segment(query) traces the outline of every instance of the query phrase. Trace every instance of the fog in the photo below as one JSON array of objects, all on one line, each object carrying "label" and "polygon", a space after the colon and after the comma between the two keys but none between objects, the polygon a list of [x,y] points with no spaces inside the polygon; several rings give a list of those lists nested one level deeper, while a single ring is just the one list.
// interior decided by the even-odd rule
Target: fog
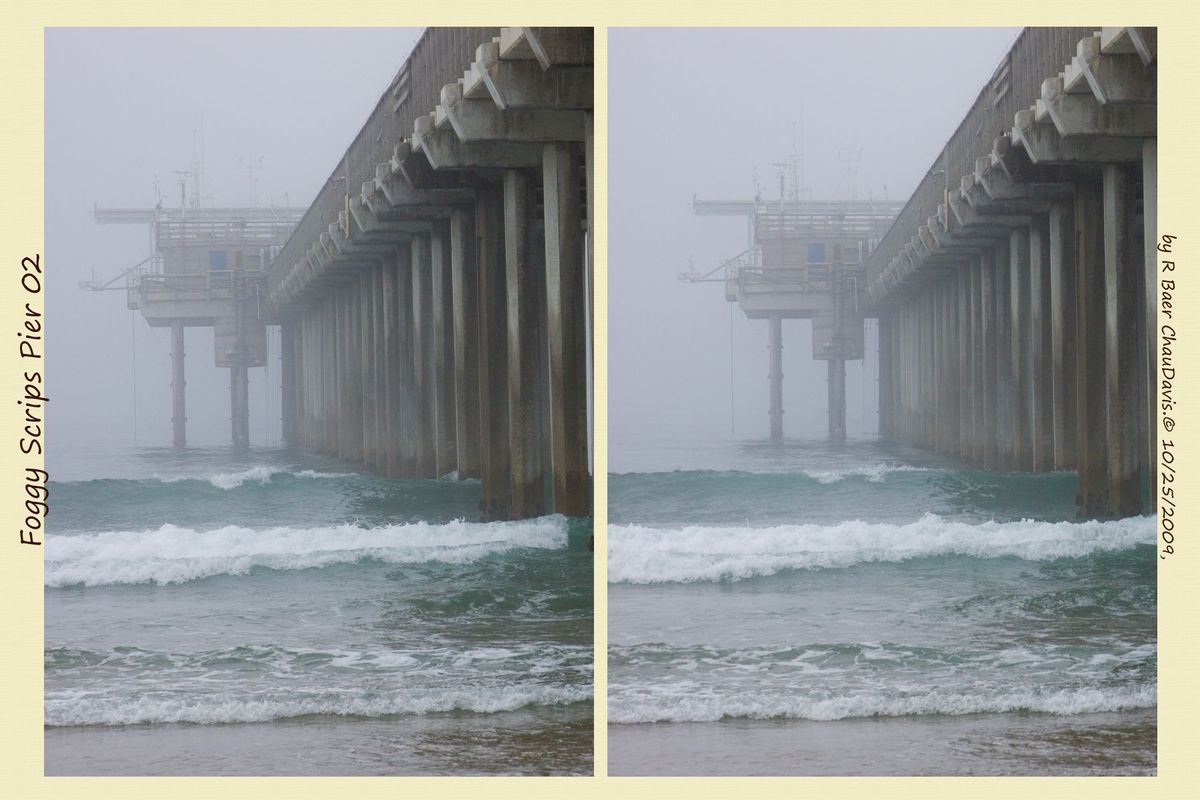
[{"label": "fog", "polygon": [[[147,225],[96,225],[92,207],[154,207],[156,182],[165,206],[179,206],[179,171],[188,170],[203,145],[206,205],[309,206],[419,36],[421,29],[141,29],[47,29],[45,40],[45,261],[47,274],[48,433],[50,461],[65,450],[127,445],[166,446],[171,444],[170,328],[150,328],[137,312],[126,310],[124,291],[88,292],[77,287],[82,280],[107,281],[149,256]],[[214,367],[212,328],[186,329],[188,445],[223,445],[230,441],[229,370]],[[254,446],[279,443],[279,358],[277,329],[273,329],[269,367],[250,369],[250,436]]]},{"label": "fog", "polygon": [[[803,147],[805,197],[817,200],[846,200],[852,185],[855,198],[906,201],[1018,35],[1019,29],[913,29],[613,29],[609,31],[608,306],[610,464],[622,471],[622,442],[650,439],[766,439],[768,431],[767,321],[749,319],[725,299],[721,283],[688,284],[676,278],[691,267],[703,274],[747,248],[747,225],[744,217],[696,217],[689,208],[694,195],[703,200],[753,200],[756,173],[763,200],[779,199],[778,163],[788,160],[794,140]],[[826,364],[811,359],[810,321],[783,320],[784,432],[788,439],[826,435]],[[877,432],[876,351],[869,320],[866,360],[847,362],[847,434],[852,438]]]}]

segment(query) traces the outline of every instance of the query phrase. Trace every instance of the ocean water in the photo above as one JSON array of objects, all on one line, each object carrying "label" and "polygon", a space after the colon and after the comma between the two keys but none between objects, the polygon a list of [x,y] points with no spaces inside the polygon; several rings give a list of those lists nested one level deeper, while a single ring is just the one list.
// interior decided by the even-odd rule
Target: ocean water
[{"label": "ocean water", "polygon": [[283,451],[129,449],[52,455],[51,518],[45,545],[45,770],[52,775],[149,774],[211,775],[592,774],[593,614],[591,521],[553,516],[514,522],[478,523],[478,481],[404,481],[363,474],[335,460]]},{"label": "ocean water", "polygon": [[1156,566],[1152,517],[1079,523],[1074,510],[1076,479],[1072,473],[1026,474],[977,472],[924,453],[867,440],[834,447],[824,442],[642,443],[610,446],[608,561],[609,597],[609,774],[1009,775],[1154,774],[1156,767]]}]

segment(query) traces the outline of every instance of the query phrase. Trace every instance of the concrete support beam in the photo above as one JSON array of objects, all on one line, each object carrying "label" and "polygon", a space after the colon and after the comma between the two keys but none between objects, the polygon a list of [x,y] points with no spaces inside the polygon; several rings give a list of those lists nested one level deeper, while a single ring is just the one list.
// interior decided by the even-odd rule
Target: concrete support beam
[{"label": "concrete support beam", "polygon": [[1028,472],[1033,469],[1032,423],[1031,418],[1032,390],[1029,372],[1032,360],[1030,305],[1031,291],[1031,261],[1029,228],[1014,228],[1010,237],[1010,315],[1012,327],[1010,364],[1012,392],[1012,469]]},{"label": "concrete support beam", "polygon": [[1106,333],[1106,374],[1109,513],[1118,516],[1130,516],[1141,512],[1140,428],[1144,421],[1137,413],[1141,374],[1138,369],[1140,340],[1137,335],[1138,295],[1142,280],[1137,268],[1140,257],[1136,249],[1135,212],[1136,208],[1135,185],[1136,167],[1129,165],[1104,165],[1103,170],[1104,269]]},{"label": "concrete support beam", "polygon": [[972,463],[977,466],[984,466],[986,461],[987,441],[989,435],[989,422],[985,415],[985,393],[984,378],[986,359],[983,330],[982,275],[982,255],[970,260],[969,297],[971,335],[970,340],[970,364],[969,379],[971,386],[971,443]]},{"label": "concrete support beam", "polygon": [[983,466],[987,469],[997,469],[1000,465],[998,455],[997,394],[997,378],[996,361],[998,352],[996,318],[996,256],[994,250],[988,249],[981,254],[980,280],[979,284],[980,326],[982,357],[978,360],[982,374],[982,397]]},{"label": "concrete support beam", "polygon": [[380,260],[371,267],[372,336],[373,384],[372,388],[375,431],[375,442],[373,467],[382,474],[387,474],[388,466],[388,445],[391,435],[387,413],[386,364],[387,351],[385,346],[384,329],[386,322],[383,315],[384,292],[382,264]]},{"label": "concrete support beam", "polygon": [[242,449],[249,447],[249,421],[248,376],[247,367],[243,365],[230,367],[231,385],[231,407],[232,441],[235,448]]},{"label": "concrete support beam", "polygon": [[992,299],[996,307],[996,405],[995,428],[997,447],[997,469],[1010,470],[1015,468],[1015,442],[1013,432],[1015,389],[1012,378],[1012,348],[1013,326],[1010,296],[1011,292],[1012,272],[1010,260],[1010,241],[1006,239],[997,239],[995,249],[995,295]]},{"label": "concrete support beam", "polygon": [[836,444],[844,442],[846,437],[845,363],[844,359],[829,359],[827,363],[828,415],[828,432],[830,441]]},{"label": "concrete support beam", "polygon": [[512,514],[519,519],[545,513],[543,468],[538,409],[538,377],[537,362],[541,355],[538,348],[538,283],[530,233],[533,204],[532,176],[525,170],[507,170],[504,174],[504,209],[507,312],[507,366],[509,417],[509,452],[512,468]]},{"label": "concrete support beam", "polygon": [[401,427],[400,423],[399,314],[397,306],[397,278],[394,258],[382,260],[380,268],[380,327],[383,395],[382,401],[385,435],[383,447],[384,465],[384,474],[390,477],[397,477],[401,474],[400,447]]},{"label": "concrete support beam", "polygon": [[586,340],[587,318],[582,211],[579,198],[581,147],[570,143],[549,143],[544,146],[543,161],[546,255],[547,314],[550,364],[549,379],[553,461],[553,511],[569,515],[584,516],[591,514],[591,482],[588,468]]},{"label": "concrete support beam", "polygon": [[1150,512],[1156,512],[1159,489],[1158,464],[1158,427],[1160,411],[1157,348],[1160,333],[1157,324],[1158,276],[1157,227],[1157,139],[1146,139],[1143,146],[1142,175],[1143,181],[1144,255],[1143,261],[1145,314],[1147,333],[1145,338],[1147,371],[1146,375],[1147,443],[1146,463],[1149,471],[1149,484]]},{"label": "concrete support beam", "polygon": [[[768,318],[768,329],[769,371],[768,375],[769,391],[769,435],[771,440],[778,441],[783,438],[782,365],[782,317],[778,314],[771,314]],[[832,420],[829,426],[832,432]],[[833,414],[830,406],[829,414]]]},{"label": "concrete support beam", "polygon": [[172,322],[171,328],[172,340],[171,350],[172,366],[172,409],[173,447],[182,448],[186,446],[185,367],[184,336],[184,327],[182,322]]},{"label": "concrete support beam", "polygon": [[476,220],[480,239],[479,260],[480,322],[480,374],[482,509],[485,520],[508,519],[512,517],[512,484],[511,463],[508,456],[509,440],[508,386],[506,277],[503,230],[503,195],[499,187],[485,186],[479,189]]},{"label": "concrete support beam", "polygon": [[431,243],[429,234],[419,234],[413,238],[411,247],[413,287],[412,293],[414,400],[416,437],[415,448],[416,478],[437,478],[436,445],[436,420],[434,388]]},{"label": "concrete support beam", "polygon": [[432,281],[433,368],[435,373],[436,441],[436,471],[439,476],[445,476],[457,470],[457,447],[456,392],[454,380],[454,344],[453,295],[450,257],[450,223],[434,223],[431,236]]},{"label": "concrete support beam", "polygon": [[1053,308],[1051,301],[1050,241],[1048,216],[1040,215],[1032,219],[1029,239],[1030,257],[1030,358],[1032,402],[1031,412],[1032,468],[1036,471],[1048,471],[1054,468],[1054,440],[1055,436],[1053,394],[1055,375],[1052,365],[1051,319]]},{"label": "concrete support beam", "polygon": [[1076,348],[1077,388],[1077,470],[1079,478],[1079,496],[1077,502],[1081,515],[1090,518],[1107,516],[1108,500],[1106,486],[1108,479],[1106,399],[1105,263],[1104,256],[1103,205],[1100,181],[1082,177],[1077,187],[1075,210],[1075,227],[1077,232],[1076,281],[1078,299]]},{"label": "concrete support beam", "polygon": [[380,443],[377,437],[374,388],[376,379],[375,342],[375,327],[373,303],[373,283],[370,271],[364,271],[359,274],[356,284],[358,324],[356,345],[359,349],[358,356],[362,366],[362,379],[358,388],[361,395],[361,414],[362,464],[369,468],[375,466],[377,448]]},{"label": "concrete support beam", "polygon": [[1077,390],[1077,313],[1078,309],[1075,216],[1073,200],[1059,200],[1052,205],[1048,220],[1051,322],[1051,357],[1053,377],[1054,470],[1074,469],[1077,462],[1077,431],[1076,416],[1078,407]]},{"label": "concrete support beam", "polygon": [[299,443],[299,396],[300,374],[298,359],[299,320],[294,316],[289,316],[280,323],[281,365],[281,428],[282,440],[285,447],[296,447]]},{"label": "concrete support beam", "polygon": [[398,438],[399,474],[405,478],[426,477],[419,474],[417,455],[419,438],[417,384],[415,361],[414,288],[412,244],[396,249],[393,261],[396,280],[396,305],[397,355],[396,362],[398,374],[397,391],[399,402],[396,409],[399,434]]},{"label": "concrete support beam", "polygon": [[480,478],[480,411],[479,374],[480,366],[478,240],[476,232],[474,207],[454,209],[450,223],[451,261],[454,339],[454,375],[456,406],[456,459],[460,478]]}]

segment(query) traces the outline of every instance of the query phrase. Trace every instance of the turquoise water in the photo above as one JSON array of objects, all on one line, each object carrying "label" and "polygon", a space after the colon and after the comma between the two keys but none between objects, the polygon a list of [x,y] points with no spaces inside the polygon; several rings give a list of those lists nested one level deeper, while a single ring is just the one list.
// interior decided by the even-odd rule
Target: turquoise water
[{"label": "turquoise water", "polygon": [[60,458],[61,468],[52,468],[53,524],[45,546],[45,682],[46,764],[47,774],[590,774],[592,769],[592,558],[587,549],[591,521],[554,516],[505,523],[478,523],[479,483],[472,481],[402,481],[361,474],[336,461],[280,451],[175,451],[143,449]]},{"label": "turquoise water", "polygon": [[1156,567],[1152,518],[1081,523],[1074,518],[1074,474],[999,474],[968,470],[919,452],[863,441],[835,449],[824,442],[613,445],[609,493],[609,673],[610,771],[615,774],[1144,774],[1156,769]]}]

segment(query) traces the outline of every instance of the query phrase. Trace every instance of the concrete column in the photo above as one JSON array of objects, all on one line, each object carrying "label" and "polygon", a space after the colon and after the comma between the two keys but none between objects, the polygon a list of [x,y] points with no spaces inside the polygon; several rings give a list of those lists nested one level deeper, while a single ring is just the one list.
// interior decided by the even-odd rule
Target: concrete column
[{"label": "concrete column", "polygon": [[996,413],[994,422],[997,446],[997,468],[1003,470],[1014,469],[1013,405],[1014,395],[1011,364],[1012,352],[1011,278],[1009,242],[1006,238],[996,241],[995,272],[995,294],[993,300],[996,307],[995,327],[996,331]]},{"label": "concrete column", "polygon": [[970,270],[970,306],[971,342],[969,379],[972,387],[971,417],[972,463],[977,466],[983,467],[987,460],[987,438],[989,434],[989,424],[985,414],[985,399],[986,395],[984,383],[986,356],[983,327],[983,268],[981,255],[971,259]]},{"label": "concrete column", "polygon": [[997,363],[998,343],[995,296],[996,292],[996,255],[993,249],[985,248],[981,256],[980,283],[981,332],[983,351],[980,361],[982,368],[983,410],[982,422],[984,467],[988,469],[1000,468],[998,451],[997,398]]},{"label": "concrete column", "polygon": [[1107,164],[1103,166],[1104,250],[1106,341],[1106,379],[1109,486],[1109,513],[1121,517],[1139,514],[1142,508],[1140,457],[1142,452],[1139,431],[1145,420],[1137,413],[1141,374],[1137,367],[1142,340],[1137,336],[1138,294],[1144,283],[1136,267],[1140,257],[1136,249],[1135,228],[1135,165]]},{"label": "concrete column", "polygon": [[1032,220],[1030,232],[1030,280],[1031,338],[1030,367],[1032,374],[1032,407],[1031,412],[1032,468],[1039,472],[1054,469],[1054,425],[1053,388],[1055,377],[1052,368],[1052,351],[1051,326],[1050,247],[1049,223],[1046,215],[1036,215]]},{"label": "concrete column", "polygon": [[417,473],[416,478],[437,478],[436,447],[436,423],[434,403],[433,329],[432,306],[432,272],[430,252],[430,234],[420,233],[412,238],[412,269],[413,283],[412,298],[413,320],[413,358],[416,441],[415,457]]},{"label": "concrete column", "polygon": [[374,314],[372,293],[373,285],[370,270],[361,271],[355,282],[357,299],[358,326],[355,343],[362,368],[362,377],[359,386],[361,397],[361,423],[362,463],[369,468],[375,465],[378,440],[376,436],[374,387],[376,378],[375,371]]},{"label": "concrete column", "polygon": [[942,417],[944,452],[951,456],[960,456],[960,407],[962,388],[959,378],[959,362],[958,349],[961,342],[958,336],[958,283],[961,273],[956,269],[943,284],[940,301],[943,317],[941,327],[942,338],[941,373],[939,378],[944,406],[944,413]]},{"label": "concrete column", "polygon": [[573,516],[591,515],[591,483],[588,466],[587,391],[586,351],[587,345],[587,310],[581,212],[578,188],[580,183],[578,144],[547,143],[544,148],[543,167],[550,370],[549,376],[553,461],[553,511]]},{"label": "concrete column", "polygon": [[384,473],[391,478],[401,475],[399,439],[400,435],[399,412],[399,316],[397,310],[397,279],[394,258],[385,258],[379,269],[380,277],[381,320],[380,325],[382,359],[384,434]]},{"label": "concrete column", "polygon": [[387,415],[386,391],[386,375],[387,371],[384,327],[386,323],[383,312],[384,297],[383,282],[383,269],[381,264],[377,264],[369,270],[371,276],[372,324],[372,352],[374,381],[372,389],[375,430],[375,458],[373,464],[374,468],[383,474],[387,474],[388,464],[389,419]]},{"label": "concrete column", "polygon": [[1052,202],[1048,219],[1050,288],[1053,391],[1054,468],[1060,470],[1075,468],[1077,463],[1077,414],[1078,410],[1077,387],[1077,311],[1079,303],[1076,281],[1076,237],[1074,204],[1072,200],[1057,200]]},{"label": "concrete column", "polygon": [[835,443],[845,442],[846,434],[845,364],[844,359],[829,359],[827,363],[827,371],[829,439]]},{"label": "concrete column", "polygon": [[1146,354],[1147,453],[1145,457],[1149,476],[1149,512],[1156,512],[1159,492],[1158,461],[1158,428],[1160,411],[1157,348],[1160,334],[1157,319],[1158,279],[1157,227],[1157,138],[1144,139],[1142,158],[1144,227],[1144,297],[1147,334],[1145,338]]},{"label": "concrete column", "polygon": [[397,383],[397,413],[399,469],[400,476],[406,478],[418,477],[417,455],[418,443],[416,380],[414,365],[414,301],[413,260],[410,246],[406,245],[398,248],[395,254],[397,351],[396,360],[398,374]]},{"label": "concrete column", "polygon": [[232,441],[235,448],[247,448],[249,444],[248,428],[249,424],[248,381],[247,366],[241,365],[230,368]]},{"label": "concrete column", "polygon": [[507,354],[507,314],[506,280],[503,231],[503,195],[499,187],[485,186],[478,189],[476,213],[479,240],[480,346],[481,470],[482,474],[481,503],[484,520],[509,519],[512,515],[512,476],[509,456]]},{"label": "concrete column", "polygon": [[285,447],[293,447],[297,444],[296,387],[297,372],[296,359],[296,323],[293,315],[280,323],[280,388],[281,410],[281,437]]},{"label": "concrete column", "polygon": [[1010,360],[1012,395],[1012,469],[1026,471],[1033,470],[1033,456],[1031,418],[1031,405],[1032,391],[1029,373],[1031,360],[1031,338],[1030,301],[1031,297],[1030,236],[1029,228],[1017,227],[1010,232],[1010,294],[1011,345]]},{"label": "concrete column", "polygon": [[955,297],[957,306],[957,322],[955,337],[957,342],[958,398],[958,457],[969,464],[974,462],[972,409],[974,388],[971,371],[972,332],[970,300],[971,296],[971,266],[969,262],[963,262],[956,271]]},{"label": "concrete column", "polygon": [[893,437],[892,376],[893,365],[892,346],[892,315],[888,309],[880,309],[877,326],[879,436],[889,439]]},{"label": "concrete column", "polygon": [[460,478],[478,478],[480,474],[479,340],[478,253],[474,208],[455,208],[452,213],[450,227],[454,344],[454,384],[455,388],[457,465]]},{"label": "concrete column", "polygon": [[454,381],[454,331],[452,282],[450,258],[450,234],[448,222],[436,222],[433,227],[431,243],[432,280],[433,367],[435,372],[436,442],[437,474],[442,477],[457,470],[456,415],[456,391]]},{"label": "concrete column", "polygon": [[172,407],[173,447],[182,448],[186,446],[185,367],[184,336],[184,327],[182,321],[174,321],[171,326],[172,342],[171,352],[172,362]]},{"label": "concrete column", "polygon": [[1078,408],[1076,413],[1079,490],[1078,504],[1081,515],[1091,518],[1106,516],[1108,471],[1107,454],[1105,298],[1103,207],[1100,183],[1090,177],[1080,179],[1076,186],[1075,225],[1077,236],[1076,284],[1078,296],[1076,354]]},{"label": "concrete column", "polygon": [[538,295],[530,232],[533,198],[531,175],[527,171],[511,169],[504,172],[504,207],[507,314],[507,337],[509,424],[509,452],[512,468],[512,515],[518,519],[545,514],[543,466],[537,410],[537,360],[540,356],[537,345]]},{"label": "concrete column", "polygon": [[[769,435],[771,440],[778,441],[783,438],[782,367],[782,317],[778,314],[773,314],[768,317],[769,327],[769,372],[768,376],[769,388]],[[830,399],[829,414],[833,411],[831,393]],[[832,418],[829,426],[832,433]]]}]

